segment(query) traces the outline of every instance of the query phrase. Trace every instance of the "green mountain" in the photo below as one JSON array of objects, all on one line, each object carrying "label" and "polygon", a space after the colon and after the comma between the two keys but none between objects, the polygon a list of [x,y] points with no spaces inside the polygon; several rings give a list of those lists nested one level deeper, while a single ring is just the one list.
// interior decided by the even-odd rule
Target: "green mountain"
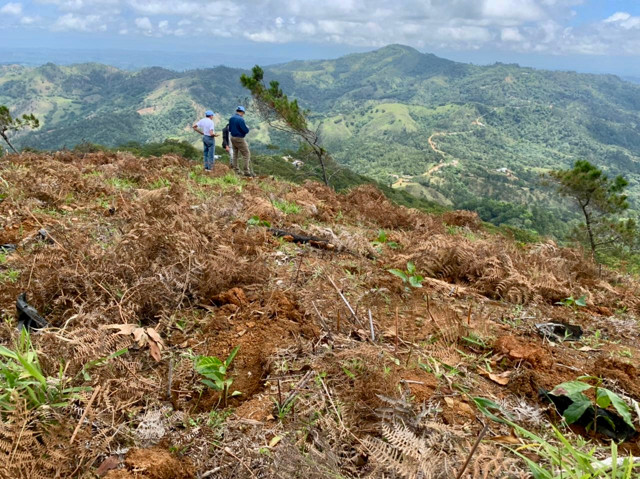
[{"label": "green mountain", "polygon": [[[335,159],[357,172],[419,196],[454,206],[479,210],[484,219],[537,229],[544,233],[561,233],[571,215],[565,206],[554,202],[540,185],[540,174],[552,168],[567,167],[577,159],[588,159],[612,174],[624,174],[630,181],[630,193],[636,209],[640,198],[640,86],[612,76],[543,71],[511,65],[476,66],[454,62],[398,45],[392,45],[376,51],[324,61],[293,62],[266,68],[266,80],[277,79],[286,91],[312,112],[312,119]],[[0,66],[0,104],[7,104],[18,112],[33,112],[43,120],[42,129],[17,139],[20,145],[51,149],[89,141],[113,146],[130,141],[159,141],[168,137],[198,141],[189,127],[205,108],[213,107],[225,119],[238,103],[249,102],[237,79],[243,70],[219,68],[179,72],[153,68],[134,73],[94,64],[60,67],[50,64],[37,68]],[[247,120],[256,127],[249,138],[255,148],[269,145],[292,146],[287,139],[249,115]]]}]

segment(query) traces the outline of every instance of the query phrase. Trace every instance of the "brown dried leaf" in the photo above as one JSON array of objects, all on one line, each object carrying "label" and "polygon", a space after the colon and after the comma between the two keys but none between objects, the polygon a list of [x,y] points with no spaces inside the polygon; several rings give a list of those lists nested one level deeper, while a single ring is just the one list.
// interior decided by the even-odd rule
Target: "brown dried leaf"
[{"label": "brown dried leaf", "polygon": [[148,344],[150,351],[150,353],[154,360],[158,361],[157,362],[161,361],[161,351],[159,345],[154,341],[149,341]]},{"label": "brown dried leaf", "polygon": [[102,477],[106,475],[108,471],[115,469],[118,467],[121,461],[117,455],[113,455],[115,456],[110,456],[105,459],[100,465],[96,471],[96,475],[99,477]]},{"label": "brown dried leaf", "polygon": [[145,332],[144,328],[138,327],[132,331],[135,340],[138,344],[138,345],[142,347],[143,346],[147,343],[148,338]]},{"label": "brown dried leaf", "polygon": [[150,339],[154,341],[158,346],[161,350],[164,349],[164,343],[161,337],[154,328],[148,328],[147,327],[146,332]]},{"label": "brown dried leaf", "polygon": [[498,384],[503,386],[507,385],[510,381],[510,376],[512,373],[512,371],[507,371],[497,374],[486,371],[481,371],[481,375],[487,377],[494,382]]},{"label": "brown dried leaf", "polygon": [[491,441],[497,442],[505,444],[516,445],[520,445],[522,444],[522,440],[514,435],[513,434],[513,430],[511,434],[512,435],[504,436],[495,436],[488,438]]},{"label": "brown dried leaf", "polygon": [[115,329],[120,330],[115,334],[120,335],[128,335],[133,333],[135,329],[139,327],[135,324],[112,324],[110,325],[105,325],[104,328],[107,329]]}]

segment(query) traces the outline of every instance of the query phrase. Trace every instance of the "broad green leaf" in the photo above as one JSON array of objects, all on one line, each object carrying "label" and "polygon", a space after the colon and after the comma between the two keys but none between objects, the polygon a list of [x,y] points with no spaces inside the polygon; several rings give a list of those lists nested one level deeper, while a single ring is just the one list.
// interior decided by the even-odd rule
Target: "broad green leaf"
[{"label": "broad green leaf", "polygon": [[380,230],[376,241],[383,244],[387,242],[388,240],[388,238],[386,233],[384,230]]},{"label": "broad green leaf", "polygon": [[577,393],[590,389],[592,386],[586,383],[579,381],[568,381],[570,382],[565,382],[558,385],[551,391],[551,394],[558,396],[571,396]]},{"label": "broad green leaf", "polygon": [[630,407],[616,394],[608,389],[602,388],[601,390],[608,396],[617,412],[618,412],[628,426],[629,425],[633,430],[635,427],[633,424]]},{"label": "broad green leaf", "polygon": [[208,379],[202,379],[201,382],[210,388],[216,390],[220,390],[223,388],[218,387],[215,383]]},{"label": "broad green leaf", "polygon": [[241,392],[236,390],[237,391],[235,391],[231,393],[231,397],[233,397],[238,396],[243,394]]},{"label": "broad green leaf", "polygon": [[577,421],[591,405],[591,401],[582,393],[578,393],[571,396],[573,402],[562,414],[565,418],[568,424],[571,424]]},{"label": "broad green leaf", "polygon": [[401,270],[397,269],[389,269],[388,272],[400,278],[404,282],[408,282],[409,278],[405,272]]},{"label": "broad green leaf", "polygon": [[578,306],[582,307],[586,307],[587,305],[586,299],[586,295],[584,295],[582,296],[576,300],[575,299],[575,304]]},{"label": "broad green leaf", "polygon": [[407,272],[411,275],[415,274],[416,270],[415,264],[413,262],[409,261],[408,263],[407,261]]},{"label": "broad green leaf", "polygon": [[417,288],[422,288],[421,280],[422,282],[422,280],[420,276],[411,276],[409,279],[409,283],[412,287]]},{"label": "broad green leaf", "polygon": [[611,400],[607,393],[606,394],[606,389],[602,388],[597,389],[597,394],[596,401],[597,405],[604,409],[605,409],[611,404]]}]

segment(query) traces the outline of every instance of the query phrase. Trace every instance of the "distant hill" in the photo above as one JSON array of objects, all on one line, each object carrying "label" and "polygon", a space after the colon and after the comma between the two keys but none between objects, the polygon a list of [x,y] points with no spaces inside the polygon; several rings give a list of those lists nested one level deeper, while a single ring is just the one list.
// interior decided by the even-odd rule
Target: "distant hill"
[{"label": "distant hill", "polygon": [[[579,158],[589,159],[612,174],[622,173],[629,179],[634,208],[640,198],[640,86],[613,76],[544,71],[510,65],[477,66],[454,62],[401,45],[391,45],[376,51],[346,56],[335,60],[294,62],[266,67],[267,80],[279,79],[285,91],[309,108],[329,150],[340,163],[382,182],[446,204],[483,211],[483,218],[553,233],[572,217],[565,208],[553,202],[539,186],[539,174],[551,168],[566,167]],[[58,148],[88,141],[114,146],[129,141],[156,141],[172,137],[197,141],[188,125],[210,106],[226,118],[238,103],[249,102],[237,79],[243,70],[222,67],[181,72],[152,68],[133,73],[97,64],[62,67],[50,64],[35,68],[0,66],[0,102],[21,111],[32,111],[43,120],[43,129],[17,142],[38,148]],[[253,144],[290,146],[284,138],[249,115],[247,120],[255,126],[250,138]],[[550,216],[556,225],[540,226],[542,216]]]}]

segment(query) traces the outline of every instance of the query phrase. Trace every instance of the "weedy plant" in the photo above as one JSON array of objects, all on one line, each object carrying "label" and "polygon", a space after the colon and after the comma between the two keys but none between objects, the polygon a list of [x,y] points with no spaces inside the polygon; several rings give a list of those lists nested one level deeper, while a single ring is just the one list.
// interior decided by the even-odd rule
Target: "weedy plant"
[{"label": "weedy plant", "polygon": [[400,249],[400,244],[396,242],[389,240],[387,233],[383,230],[379,230],[377,238],[372,242],[372,246],[380,252],[382,251],[382,246],[387,246],[392,249]]},{"label": "weedy plant", "polygon": [[121,190],[128,190],[136,187],[138,183],[134,180],[129,178],[121,178],[115,177],[106,180],[106,182],[112,186],[116,189]]},{"label": "weedy plant", "polygon": [[[640,461],[631,456],[625,457],[619,457],[617,444],[612,441],[608,449],[595,447],[583,438],[577,437],[573,442],[558,429],[552,426],[554,438],[548,440],[520,426],[507,417],[498,404],[486,398],[476,397],[473,400],[477,408],[485,415],[494,421],[509,425],[525,440],[531,442],[515,449],[508,448],[526,462],[534,479],[632,479],[640,477]],[[535,462],[520,452],[525,449],[536,453],[542,459]],[[605,454],[609,455],[607,459],[600,458]]]},{"label": "weedy plant", "polygon": [[274,207],[286,214],[299,214],[302,210],[300,206],[294,202],[290,202],[285,200],[274,200],[273,203]]},{"label": "weedy plant", "polygon": [[172,186],[171,185],[171,181],[165,178],[160,178],[153,182],[149,185],[151,189],[158,189],[168,187]]},{"label": "weedy plant", "polygon": [[[594,376],[582,376],[574,381],[565,382],[556,386],[550,393],[556,396],[564,396],[574,401],[562,414],[569,425],[575,422],[592,406],[596,412],[596,405],[604,409],[613,406],[614,408],[623,419],[625,423],[634,429],[631,413],[631,408],[614,392],[606,388],[602,387],[602,379]],[[588,428],[595,430],[597,425],[597,420],[609,420],[605,417],[599,416],[596,413]],[[595,403],[584,394],[584,392],[593,388],[595,391]],[[609,421],[610,426],[615,429],[615,425]]]},{"label": "weedy plant", "polygon": [[407,269],[403,271],[399,269],[389,269],[388,272],[398,277],[402,280],[405,285],[407,284],[414,288],[422,288],[422,282],[425,278],[419,274],[418,274],[414,263],[410,261],[407,264]]},{"label": "weedy plant", "polygon": [[576,299],[572,296],[561,301],[554,303],[556,304],[565,306],[572,309],[576,311],[578,307],[587,307],[586,298],[586,294]]},{"label": "weedy plant", "polygon": [[197,356],[193,361],[196,372],[204,377],[202,383],[214,390],[222,392],[218,404],[222,399],[226,408],[228,398],[240,395],[240,391],[234,391],[229,395],[230,388],[233,383],[233,379],[227,376],[229,369],[239,349],[239,345],[231,351],[227,358],[223,361],[217,357],[209,356]]},{"label": "weedy plant", "polygon": [[29,333],[24,329],[16,342],[14,351],[0,345],[0,412],[13,410],[18,402],[24,401],[29,410],[43,406],[56,407],[66,407],[71,401],[78,398],[78,393],[90,389],[83,387],[66,387],[67,381],[64,377],[62,365],[57,378],[45,377],[41,368],[36,351],[31,342]]},{"label": "weedy plant", "polygon": [[0,284],[5,283],[16,283],[18,280],[20,276],[20,272],[19,270],[9,269],[10,270],[0,272]]},{"label": "weedy plant", "polygon": [[269,221],[263,220],[258,216],[252,216],[247,222],[248,227],[249,226],[256,226],[267,227],[271,227],[271,223]]}]

